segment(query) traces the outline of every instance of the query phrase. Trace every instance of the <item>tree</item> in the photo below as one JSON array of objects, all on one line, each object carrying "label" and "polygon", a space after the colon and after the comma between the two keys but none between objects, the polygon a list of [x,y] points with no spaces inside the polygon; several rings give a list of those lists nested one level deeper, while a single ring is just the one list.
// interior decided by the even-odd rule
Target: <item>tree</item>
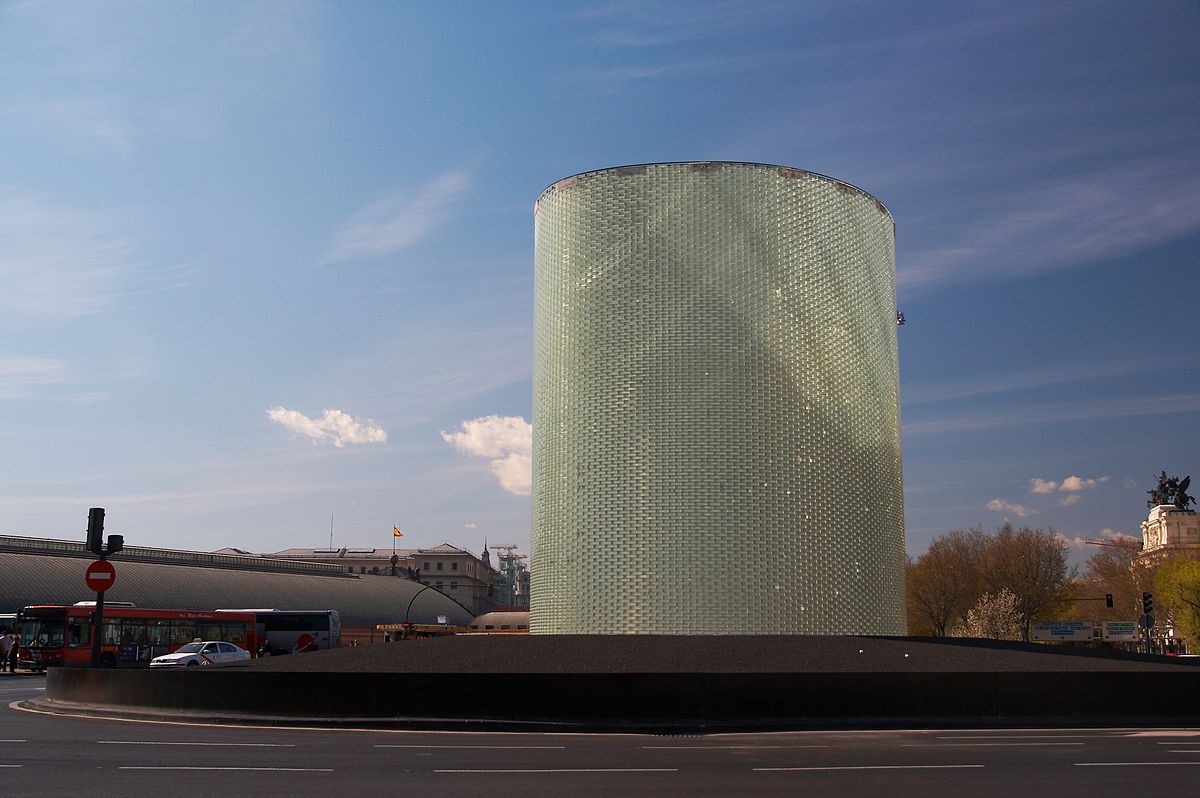
[{"label": "tree", "polygon": [[1152,573],[1146,565],[1135,563],[1135,559],[1141,549],[1140,541],[1131,537],[1121,536],[1106,544],[1097,548],[1088,561],[1083,575],[1076,584],[1074,593],[1078,597],[1095,598],[1111,592],[1115,601],[1111,609],[1090,601],[1076,612],[1077,617],[1105,621],[1128,620],[1141,614],[1141,593],[1152,589]]},{"label": "tree", "polygon": [[1178,559],[1161,564],[1154,576],[1154,589],[1156,603],[1160,604],[1166,616],[1192,646],[1200,642],[1200,562],[1186,559]]},{"label": "tree", "polygon": [[988,541],[985,559],[984,582],[987,592],[996,595],[1006,588],[1015,598],[1015,609],[1020,619],[1024,640],[1030,640],[1031,626],[1035,619],[1065,609],[1070,604],[1069,587],[1076,573],[1068,565],[1068,544],[1051,530],[1046,531],[1024,527],[1017,529],[1006,523]]},{"label": "tree", "polygon": [[907,595],[910,620],[910,633],[926,633],[935,636],[945,636],[953,625],[965,622],[968,611],[974,606],[982,589],[983,552],[986,548],[986,537],[980,528],[968,530],[955,530],[934,540],[926,553],[907,566]]},{"label": "tree", "polygon": [[1004,587],[998,594],[983,593],[974,607],[968,611],[965,623],[955,629],[955,636],[983,638],[1002,640],[1021,640],[1023,631],[1021,619],[1016,607],[1017,601],[1016,596]]}]

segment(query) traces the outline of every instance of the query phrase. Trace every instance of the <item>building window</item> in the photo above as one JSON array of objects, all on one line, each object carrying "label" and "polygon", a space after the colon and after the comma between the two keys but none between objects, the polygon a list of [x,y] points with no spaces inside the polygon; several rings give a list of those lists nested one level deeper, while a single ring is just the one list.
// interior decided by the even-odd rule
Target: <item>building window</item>
[{"label": "building window", "polygon": [[430,566],[430,563],[426,560],[423,564],[423,569],[428,570],[429,570]]},{"label": "building window", "polygon": [[458,570],[458,564],[457,562],[453,562],[452,564],[451,562],[451,570],[456,571]]},{"label": "building window", "polygon": [[353,573],[353,566],[351,566],[347,568],[349,573]]},{"label": "building window", "polygon": [[443,587],[443,582],[439,581],[438,580],[435,584],[435,588],[440,591]]},{"label": "building window", "polygon": [[440,571],[444,570],[443,569],[444,562],[437,562],[436,565],[436,570]]},{"label": "building window", "polygon": [[456,581],[452,581],[450,585],[450,589],[453,590],[457,590],[458,586],[458,584]]},{"label": "building window", "polygon": [[361,566],[360,568],[360,572],[361,574],[365,574],[366,572],[366,568],[365,566]]}]

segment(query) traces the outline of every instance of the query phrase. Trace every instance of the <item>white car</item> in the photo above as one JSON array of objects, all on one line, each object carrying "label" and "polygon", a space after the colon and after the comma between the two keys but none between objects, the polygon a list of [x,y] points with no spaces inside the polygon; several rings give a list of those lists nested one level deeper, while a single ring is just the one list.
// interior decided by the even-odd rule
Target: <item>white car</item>
[{"label": "white car", "polygon": [[200,641],[182,645],[174,653],[154,658],[150,663],[150,668],[184,667],[226,664],[250,659],[250,652],[230,643],[219,641]]}]

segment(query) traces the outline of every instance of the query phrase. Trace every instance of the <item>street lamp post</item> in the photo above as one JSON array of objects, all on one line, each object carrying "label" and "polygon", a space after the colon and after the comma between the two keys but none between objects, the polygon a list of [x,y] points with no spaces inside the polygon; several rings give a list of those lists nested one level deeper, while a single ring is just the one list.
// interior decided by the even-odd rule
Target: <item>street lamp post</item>
[{"label": "street lamp post", "polygon": [[410,623],[409,622],[409,612],[417,597],[426,590],[432,589],[434,585],[425,585],[413,595],[406,609],[402,626],[405,636],[407,636]]}]

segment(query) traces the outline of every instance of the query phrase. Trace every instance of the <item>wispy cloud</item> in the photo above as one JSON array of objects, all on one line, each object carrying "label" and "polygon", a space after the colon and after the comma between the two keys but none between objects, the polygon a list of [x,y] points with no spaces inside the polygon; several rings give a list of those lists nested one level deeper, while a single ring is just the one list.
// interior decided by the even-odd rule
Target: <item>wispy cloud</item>
[{"label": "wispy cloud", "polygon": [[8,105],[6,116],[10,120],[10,125],[28,128],[40,136],[71,142],[77,147],[129,154],[134,148],[134,131],[127,118],[113,102],[99,97],[26,100]]},{"label": "wispy cloud", "polygon": [[1200,230],[1200,171],[1189,162],[1166,162],[1136,167],[1112,168],[1025,187],[995,203],[977,208],[972,217],[943,229],[957,231],[954,237],[930,244],[906,257],[897,275],[897,287],[911,289],[937,284],[1016,277],[1074,266],[1086,261],[1105,261]]},{"label": "wispy cloud", "polygon": [[443,173],[411,193],[395,190],[372,202],[351,216],[335,235],[333,242],[321,260],[323,265],[365,256],[376,256],[397,251],[417,241],[438,225],[446,221],[451,214],[451,206],[470,186],[470,176],[465,170],[452,170]]},{"label": "wispy cloud", "polygon": [[10,194],[0,200],[0,286],[0,317],[59,320],[93,313],[108,305],[118,296],[131,290],[150,289],[167,284],[165,276],[140,268],[138,243],[132,236],[119,232],[124,224],[110,215],[57,206],[44,197]]},{"label": "wispy cloud", "polygon": [[[905,405],[961,400],[1016,391],[1029,390],[1146,372],[1155,370],[1159,366],[1153,360],[1141,356],[1125,359],[1106,358],[1103,362],[1087,361],[1075,361],[1010,373],[998,373],[910,385],[906,383],[902,394]],[[1197,360],[1193,354],[1183,354],[1188,362]]]},{"label": "wispy cloud", "polygon": [[332,442],[335,447],[342,447],[347,444],[383,443],[387,441],[387,433],[369,420],[359,420],[339,410],[333,409],[326,409],[321,417],[316,419],[310,418],[296,410],[291,410],[280,407],[268,408],[267,415],[270,421],[280,424],[294,433],[310,438],[314,442]]},{"label": "wispy cloud", "polygon": [[1030,492],[1037,494],[1049,494],[1056,491],[1075,492],[1092,489],[1097,485],[1108,481],[1109,476],[1103,476],[1096,478],[1085,478],[1074,475],[1069,475],[1061,481],[1045,480],[1036,476],[1030,480]]},{"label": "wispy cloud", "polygon": [[903,423],[904,436],[913,436],[944,433],[957,433],[1022,425],[1170,414],[1200,411],[1200,395],[1194,394],[1175,395],[1042,406],[1030,405],[1007,412],[1001,411],[988,414],[969,415]]},{"label": "wispy cloud", "polygon": [[489,466],[505,491],[518,495],[529,495],[531,491],[532,447],[532,425],[521,417],[504,417],[492,415],[461,422],[461,432],[441,432],[442,438],[460,451],[473,455],[490,458]]},{"label": "wispy cloud", "polygon": [[686,43],[720,36],[726,38],[733,34],[754,32],[786,14],[795,12],[786,2],[749,4],[742,2],[666,3],[656,2],[612,3],[587,9],[578,16],[593,22],[592,26],[598,29],[596,37],[602,44],[619,47],[640,48]]}]

